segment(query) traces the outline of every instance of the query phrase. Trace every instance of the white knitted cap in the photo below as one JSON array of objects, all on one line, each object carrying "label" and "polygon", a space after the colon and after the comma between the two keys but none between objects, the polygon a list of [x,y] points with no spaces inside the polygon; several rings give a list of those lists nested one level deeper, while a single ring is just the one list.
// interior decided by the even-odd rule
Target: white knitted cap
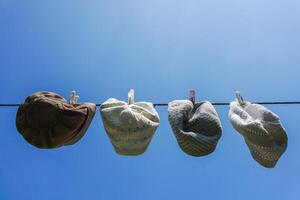
[{"label": "white knitted cap", "polygon": [[130,99],[130,104],[116,99],[111,98],[106,101],[100,106],[100,111],[104,126],[107,133],[117,153],[123,155],[136,155],[144,153],[150,142],[152,137],[156,130],[159,125],[160,120],[158,114],[154,108],[152,103],[146,102],[141,102],[131,103],[132,99]]},{"label": "white knitted cap", "polygon": [[203,156],[207,155],[211,153],[215,150],[217,143],[221,136],[222,130],[221,123],[217,114],[217,113],[211,103],[207,101],[200,103],[193,104],[190,100],[176,100],[168,103],[168,114],[169,122],[174,133],[176,137],[178,143],[181,149],[186,153],[193,156]]},{"label": "white knitted cap", "polygon": [[258,104],[253,104],[244,100],[242,104],[237,100],[230,103],[229,117],[230,121],[233,126],[244,138],[253,158],[260,164],[265,167],[271,168],[275,166],[277,162],[280,157],[285,151],[287,147],[287,136],[285,130],[282,125],[278,116],[263,106]]}]

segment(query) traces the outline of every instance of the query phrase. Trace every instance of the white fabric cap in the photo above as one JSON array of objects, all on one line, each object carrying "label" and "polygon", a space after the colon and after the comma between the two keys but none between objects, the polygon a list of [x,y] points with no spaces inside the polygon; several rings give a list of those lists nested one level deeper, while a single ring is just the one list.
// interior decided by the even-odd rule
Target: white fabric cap
[{"label": "white fabric cap", "polygon": [[258,104],[252,104],[246,101],[241,105],[238,101],[234,101],[230,103],[229,118],[231,123],[236,130],[243,136],[248,147],[254,159],[263,166],[270,168],[274,167],[280,157],[285,151],[287,147],[287,136],[285,130],[282,125],[278,116],[263,106]]},{"label": "white fabric cap", "polygon": [[106,101],[100,106],[100,111],[104,126],[107,133],[117,153],[123,155],[136,155],[144,153],[150,142],[152,137],[156,130],[159,125],[160,120],[158,114],[154,108],[152,103],[146,102],[138,102],[130,104],[116,99],[111,98]]},{"label": "white fabric cap", "polygon": [[181,149],[186,153],[193,156],[203,156],[207,155],[211,153],[215,150],[217,143],[221,136],[222,130],[221,124],[217,113],[211,103],[207,101],[205,102],[193,104],[190,100],[176,100],[168,103],[168,108],[169,122],[174,133],[176,137],[178,143]]}]

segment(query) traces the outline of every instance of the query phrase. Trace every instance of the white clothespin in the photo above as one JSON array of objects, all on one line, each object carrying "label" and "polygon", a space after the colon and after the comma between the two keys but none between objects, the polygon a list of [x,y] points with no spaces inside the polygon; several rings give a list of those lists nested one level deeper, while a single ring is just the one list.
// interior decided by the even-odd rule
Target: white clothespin
[{"label": "white clothespin", "polygon": [[70,104],[76,104],[79,98],[79,96],[77,95],[75,90],[71,91],[71,93],[69,101]]},{"label": "white clothespin", "polygon": [[193,104],[194,106],[195,104],[195,90],[191,89],[189,92],[189,99]]},{"label": "white clothespin", "polygon": [[135,96],[134,91],[133,89],[130,89],[128,93],[128,105],[135,103],[134,102],[134,94]]},{"label": "white clothespin", "polygon": [[236,97],[238,102],[241,106],[245,105],[245,102],[239,91],[236,91]]}]

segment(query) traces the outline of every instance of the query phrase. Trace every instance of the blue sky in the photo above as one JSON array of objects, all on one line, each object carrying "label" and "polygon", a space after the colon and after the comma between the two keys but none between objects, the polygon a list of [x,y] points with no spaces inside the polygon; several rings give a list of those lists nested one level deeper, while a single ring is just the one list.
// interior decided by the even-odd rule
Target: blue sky
[{"label": "blue sky", "polygon": [[[36,1],[0,0],[0,103],[18,103],[23,101],[25,97],[37,91],[44,90],[56,92],[68,98],[70,91],[74,89],[80,94],[80,101],[100,103],[111,97],[126,100],[128,90],[133,87],[136,92],[136,100],[149,101],[155,103],[165,103],[175,99],[186,99],[190,88],[195,88],[198,101],[205,100],[216,102],[233,100],[235,91],[240,90],[245,99],[251,101],[264,101],[299,100],[300,50],[300,3],[296,0],[229,0],[225,1],[209,0],[129,0],[106,1],[98,0],[56,0]],[[216,106],[223,126],[223,134],[215,152],[209,156],[197,158],[186,155],[180,149],[168,124],[166,107],[156,107],[162,121],[146,153],[136,157],[129,157],[117,155],[104,131],[98,111],[84,138],[75,145],[52,150],[40,150],[26,143],[16,130],[15,125],[16,108],[0,108],[0,199],[6,200],[95,199],[174,199],[242,199],[246,200],[261,199],[299,199],[300,138],[299,134],[300,128],[299,117],[300,105],[276,105],[267,107],[280,116],[288,134],[289,140],[288,148],[274,169],[263,168],[253,160],[243,139],[231,126],[227,118],[228,106]]]}]

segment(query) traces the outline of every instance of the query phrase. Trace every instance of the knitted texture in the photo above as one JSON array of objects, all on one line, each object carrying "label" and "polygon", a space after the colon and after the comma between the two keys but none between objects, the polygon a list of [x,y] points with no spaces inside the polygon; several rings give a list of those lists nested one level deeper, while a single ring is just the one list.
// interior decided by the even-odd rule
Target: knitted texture
[{"label": "knitted texture", "polygon": [[106,101],[100,106],[100,111],[104,126],[105,130],[111,141],[117,153],[123,155],[136,155],[141,154],[145,152],[149,144],[154,133],[159,125],[160,120],[158,114],[154,108],[152,103],[144,102],[138,102],[128,105],[126,102],[111,98]]},{"label": "knitted texture", "polygon": [[265,167],[271,168],[275,166],[277,162],[280,157],[285,151],[287,147],[287,136],[285,130],[282,125],[278,116],[263,106],[258,104],[251,104],[250,102],[246,102],[242,105],[235,101],[232,101],[230,105],[229,117],[230,121],[233,126],[244,138],[253,158],[259,163]]},{"label": "knitted texture", "polygon": [[193,156],[203,156],[207,155],[211,153],[215,150],[217,143],[221,136],[222,130],[221,124],[217,113],[211,103],[207,101],[199,103],[194,104],[189,100],[176,100],[168,103],[168,116],[171,127],[176,137],[178,143],[182,150],[186,153]]},{"label": "knitted texture", "polygon": [[37,92],[32,95],[27,97],[25,101],[18,109],[16,119],[16,125],[17,129],[27,142],[39,148],[45,148],[47,149],[60,147],[61,146],[74,144],[82,138],[92,120],[96,110],[96,105],[91,103],[75,104],[70,104],[60,95],[50,92]]}]

